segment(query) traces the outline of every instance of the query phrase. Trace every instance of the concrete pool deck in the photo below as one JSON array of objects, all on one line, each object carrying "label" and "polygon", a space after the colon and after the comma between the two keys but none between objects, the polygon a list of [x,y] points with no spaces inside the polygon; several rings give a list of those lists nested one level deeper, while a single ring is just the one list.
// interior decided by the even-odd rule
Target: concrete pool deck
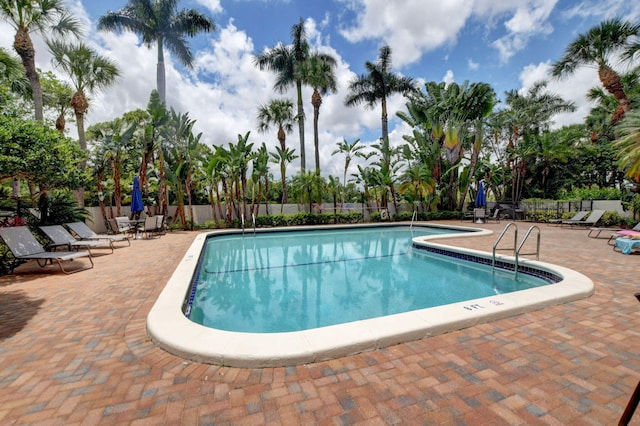
[{"label": "concrete pool deck", "polygon": [[[640,290],[638,279],[640,256],[615,253],[604,239],[589,239],[586,231],[542,226],[541,261],[572,268],[595,281],[594,296],[429,338],[328,361],[291,367],[245,369],[216,366],[187,361],[157,348],[146,335],[146,316],[196,233],[171,233],[159,239],[132,241],[132,247],[118,248],[113,255],[95,257],[96,268],[67,276],[52,269],[45,273],[29,264],[16,269],[19,275],[0,277],[0,424],[371,424],[602,424],[616,423],[640,377],[640,304],[632,295]],[[495,236],[449,240],[445,243],[490,252]],[[500,232],[506,224],[472,225]],[[521,231],[529,225],[518,221]],[[633,423],[638,424],[640,413],[636,413]],[[436,222],[457,225],[461,222]]]},{"label": "concrete pool deck", "polygon": [[[590,296],[594,289],[593,281],[578,272],[558,266],[521,258],[520,267],[538,268],[564,278],[561,282],[511,293],[502,294],[424,309],[293,332],[273,333],[232,332],[203,326],[186,318],[182,311],[185,295],[189,294],[202,251],[209,237],[230,235],[229,231],[223,230],[198,235],[177,267],[150,312],[147,322],[147,330],[154,343],[169,352],[192,361],[245,368],[264,367],[284,367],[328,360],[446,333],[482,323],[510,317],[529,311]],[[448,236],[442,234],[413,238],[414,245],[439,248],[443,250],[483,258],[492,258],[476,250],[463,251],[459,248],[438,244],[439,240],[455,238],[474,238],[491,233],[488,230],[479,230]],[[361,227],[357,225],[326,226],[331,230],[337,229],[344,232]],[[268,233],[294,229],[302,231],[313,229],[312,226],[263,230]],[[499,262],[513,258],[497,253],[496,257]],[[525,252],[531,252],[527,245]],[[456,227],[450,227],[454,233]]]}]

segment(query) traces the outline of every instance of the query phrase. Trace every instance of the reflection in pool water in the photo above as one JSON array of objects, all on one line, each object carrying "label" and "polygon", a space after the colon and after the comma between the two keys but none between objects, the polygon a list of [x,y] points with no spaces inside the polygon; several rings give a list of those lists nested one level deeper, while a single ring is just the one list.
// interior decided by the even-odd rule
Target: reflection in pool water
[{"label": "reflection in pool water", "polygon": [[400,226],[395,227],[285,232],[251,235],[225,235],[208,239],[202,256],[192,305],[188,307],[188,315],[192,321],[217,329],[243,332],[266,333],[296,331],[384,316],[453,303],[545,285],[547,281],[521,273],[516,281],[512,273],[472,262],[413,249],[410,240],[418,236],[457,232],[450,229]]}]

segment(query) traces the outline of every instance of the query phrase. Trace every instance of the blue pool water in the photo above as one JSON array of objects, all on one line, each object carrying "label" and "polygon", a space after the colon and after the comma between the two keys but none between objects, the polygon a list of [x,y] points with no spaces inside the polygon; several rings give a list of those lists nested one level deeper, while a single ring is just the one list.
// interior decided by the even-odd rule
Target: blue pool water
[{"label": "blue pool water", "polygon": [[413,248],[410,240],[416,236],[461,232],[443,228],[397,226],[384,227],[275,232],[242,235],[236,234],[211,237],[207,240],[192,287],[190,302],[184,309],[192,321],[210,327],[227,331],[262,333],[297,331],[400,313],[474,299],[546,285],[548,281],[522,273],[515,280],[513,272],[497,269],[493,272],[490,266]]}]

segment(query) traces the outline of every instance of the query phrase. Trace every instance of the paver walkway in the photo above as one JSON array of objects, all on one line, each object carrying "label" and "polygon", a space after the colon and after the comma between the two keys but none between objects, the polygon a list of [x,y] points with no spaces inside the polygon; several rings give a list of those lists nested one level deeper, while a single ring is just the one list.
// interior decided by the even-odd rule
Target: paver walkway
[{"label": "paver walkway", "polygon": [[[542,260],[573,268],[594,280],[597,292],[590,298],[414,342],[315,364],[283,368],[241,369],[187,362],[153,346],[145,334],[145,316],[195,234],[173,232],[158,239],[133,241],[131,246],[95,259],[95,269],[67,276],[52,270],[44,274],[39,268],[19,267],[17,275],[0,277],[0,424],[94,425],[99,424],[213,424],[220,425],[293,424],[364,425],[421,424],[494,425],[540,424],[615,425],[640,376],[640,304],[632,295],[640,290],[638,279],[640,256],[614,253],[604,240],[588,239],[585,231],[542,226]],[[452,244],[490,251],[497,234],[489,237],[448,240]],[[504,223],[479,225],[500,232]],[[521,235],[529,224],[519,223]],[[640,413],[636,413],[634,424],[640,424]]]}]

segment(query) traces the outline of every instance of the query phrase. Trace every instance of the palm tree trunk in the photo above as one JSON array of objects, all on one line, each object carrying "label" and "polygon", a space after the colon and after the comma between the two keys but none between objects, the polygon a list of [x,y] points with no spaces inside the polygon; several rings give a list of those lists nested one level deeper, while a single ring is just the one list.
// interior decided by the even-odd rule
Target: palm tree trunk
[{"label": "palm tree trunk", "polygon": [[27,77],[30,83],[34,100],[35,114],[35,121],[43,121],[43,97],[41,84],[35,63],[35,50],[29,34],[28,28],[24,27],[17,28],[13,47],[20,57],[26,72]]},{"label": "palm tree trunk", "polygon": [[300,148],[301,171],[304,173],[306,168],[305,140],[304,131],[304,113],[302,97],[302,84],[299,80],[296,81],[297,95],[297,100],[298,114],[297,118],[299,126]]},{"label": "palm tree trunk", "polygon": [[316,173],[320,173],[319,145],[318,118],[319,120],[319,110],[322,103],[322,99],[320,94],[315,88],[312,97],[312,104],[314,108],[314,121],[313,125],[314,129],[314,145],[315,157]]},{"label": "palm tree trunk", "polygon": [[157,41],[158,58],[157,67],[157,88],[159,95],[161,101],[166,104],[166,88],[165,69],[163,51],[163,38],[159,37]]},{"label": "palm tree trunk", "polygon": [[618,106],[611,119],[611,125],[614,125],[624,117],[625,113],[631,110],[631,104],[626,94],[619,74],[606,64],[604,64],[599,67],[598,72],[599,78],[606,90],[614,96],[618,102]]}]

